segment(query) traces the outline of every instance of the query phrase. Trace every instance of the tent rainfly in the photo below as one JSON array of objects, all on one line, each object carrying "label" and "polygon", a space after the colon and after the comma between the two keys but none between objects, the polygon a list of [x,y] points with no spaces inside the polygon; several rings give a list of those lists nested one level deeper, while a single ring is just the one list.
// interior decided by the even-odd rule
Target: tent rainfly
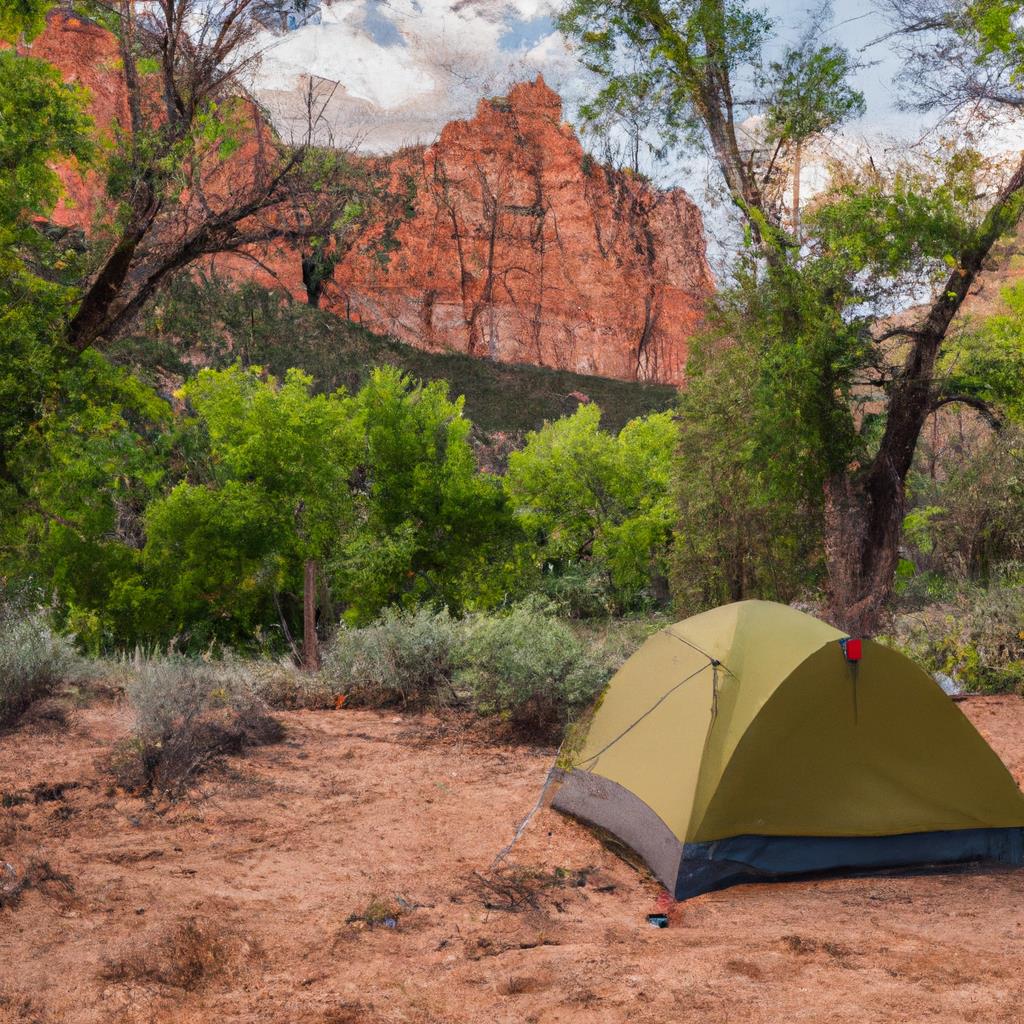
[{"label": "tent rainfly", "polygon": [[866,639],[862,643],[803,613],[773,602],[743,601],[695,616],[653,634],[613,677],[565,763],[553,807],[610,832],[637,853],[677,900],[737,883],[832,871],[857,872],[982,860],[1024,864],[1024,795],[996,754],[930,676],[898,652]]}]

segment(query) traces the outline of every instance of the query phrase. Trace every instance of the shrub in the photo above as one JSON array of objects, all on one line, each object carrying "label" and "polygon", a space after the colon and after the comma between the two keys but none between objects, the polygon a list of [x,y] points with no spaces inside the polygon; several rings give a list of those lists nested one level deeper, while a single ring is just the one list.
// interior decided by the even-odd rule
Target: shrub
[{"label": "shrub", "polygon": [[175,799],[183,796],[198,774],[228,754],[238,754],[248,747],[280,741],[284,728],[266,710],[243,670],[230,664],[212,665],[197,661],[151,660],[140,663],[125,692],[136,713],[135,733],[117,749],[111,766],[119,783],[129,791]]},{"label": "shrub", "polygon": [[608,574],[600,567],[578,561],[570,565],[559,573],[547,568],[541,578],[539,591],[551,604],[553,610],[562,616],[574,619],[603,618],[611,616],[616,611],[616,601]]},{"label": "shrub", "polygon": [[931,608],[896,616],[889,642],[932,672],[942,672],[955,678],[968,690],[979,692],[1024,692],[1024,589],[1014,579],[1005,579],[986,590],[963,595],[955,604]]},{"label": "shrub", "polygon": [[582,643],[568,626],[534,603],[524,603],[503,616],[482,616],[470,621],[466,628],[465,655],[466,665],[458,679],[471,690],[481,712],[505,716],[516,728],[554,735],[597,696],[610,675],[610,666]]},{"label": "shrub", "polygon": [[69,640],[54,631],[39,613],[20,614],[12,609],[0,609],[0,729],[13,724],[32,703],[48,696],[76,670],[79,661]]},{"label": "shrub", "polygon": [[284,710],[304,709],[323,710],[335,707],[337,694],[336,689],[328,678],[321,673],[313,674],[295,665],[291,658],[279,661],[265,660],[246,662],[246,668],[253,690],[270,708]]},{"label": "shrub", "polygon": [[153,982],[191,992],[202,988],[212,979],[224,974],[243,960],[259,953],[258,948],[229,932],[214,921],[190,917],[159,934],[134,943],[119,956],[104,959],[100,972],[102,979],[115,982]]},{"label": "shrub", "polygon": [[325,653],[324,672],[336,687],[358,701],[377,706],[395,703],[408,704],[444,703],[453,696],[452,681],[459,659],[459,630],[446,609],[436,613],[427,607],[412,611],[386,610],[377,622],[359,629],[342,628]]},{"label": "shrub", "polygon": [[400,902],[391,899],[373,896],[362,911],[354,912],[347,917],[346,924],[373,928],[380,927],[394,928],[398,926],[404,907]]}]

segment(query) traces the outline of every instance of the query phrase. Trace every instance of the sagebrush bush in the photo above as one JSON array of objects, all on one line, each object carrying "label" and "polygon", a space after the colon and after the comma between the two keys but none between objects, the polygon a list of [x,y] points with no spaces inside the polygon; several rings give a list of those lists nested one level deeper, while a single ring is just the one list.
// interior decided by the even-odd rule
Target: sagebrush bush
[{"label": "sagebrush bush", "polygon": [[229,663],[209,664],[199,660],[140,660],[126,686],[126,695],[136,714],[134,734],[117,747],[111,766],[119,783],[129,791],[175,799],[183,796],[198,774],[225,755],[241,753],[245,748],[278,741],[283,737],[283,727],[269,713],[254,688],[247,668]]},{"label": "sagebrush bush", "polygon": [[0,728],[13,724],[31,704],[52,694],[58,686],[77,671],[79,660],[70,640],[54,631],[41,614],[20,612],[13,609],[0,609]]},{"label": "sagebrush bush", "polygon": [[888,641],[931,671],[944,673],[955,678],[965,689],[978,692],[1024,692],[1024,588],[1013,578],[1005,578],[985,590],[965,593],[956,603],[899,615],[895,619]]},{"label": "sagebrush bush", "polygon": [[337,689],[324,673],[311,673],[301,668],[289,659],[280,661],[262,660],[245,662],[245,669],[253,691],[271,708],[283,710],[303,709],[324,710],[336,706]]},{"label": "sagebrush bush", "polygon": [[325,652],[323,672],[335,688],[357,702],[378,706],[397,703],[422,705],[447,703],[453,696],[452,681],[460,659],[460,627],[445,609],[439,612],[423,607],[414,611],[386,610],[377,622],[362,628],[342,628]]},{"label": "sagebrush bush", "polygon": [[516,727],[553,735],[595,698],[608,680],[612,670],[607,661],[589,649],[567,625],[534,603],[524,603],[503,616],[479,616],[465,625],[464,666],[458,676],[459,683],[469,688],[478,707],[484,714],[504,714]]}]

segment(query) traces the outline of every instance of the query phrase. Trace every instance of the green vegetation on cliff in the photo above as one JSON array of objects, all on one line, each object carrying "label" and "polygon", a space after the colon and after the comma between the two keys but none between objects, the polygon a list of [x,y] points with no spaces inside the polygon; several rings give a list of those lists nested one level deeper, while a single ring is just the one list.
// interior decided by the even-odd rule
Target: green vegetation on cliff
[{"label": "green vegetation on cliff", "polygon": [[581,394],[602,408],[602,426],[616,433],[632,418],[673,408],[678,391],[670,385],[615,380],[524,364],[499,363],[453,352],[429,352],[373,333],[356,324],[249,283],[236,288],[214,277],[179,278],[154,304],[136,331],[107,350],[114,361],[131,368],[156,385],[194,374],[197,364],[220,368],[235,362],[260,365],[282,378],[288,368],[299,368],[313,377],[317,390],[330,391],[342,386],[353,392],[368,380],[372,367],[391,364],[424,383],[439,380],[448,382],[452,396],[465,396],[465,414],[483,432],[525,432],[575,410]]}]

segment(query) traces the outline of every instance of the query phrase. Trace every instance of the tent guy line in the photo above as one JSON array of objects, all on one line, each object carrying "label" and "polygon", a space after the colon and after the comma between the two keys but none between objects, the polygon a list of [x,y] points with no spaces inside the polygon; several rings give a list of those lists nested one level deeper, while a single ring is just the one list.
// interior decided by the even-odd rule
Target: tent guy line
[{"label": "tent guy line", "polygon": [[[584,760],[573,764],[572,768],[581,768],[585,765],[589,765],[591,769],[595,767],[600,756],[617,743],[661,705],[665,700],[686,683],[710,667],[714,669],[719,663],[710,658],[708,664],[700,667],[673,686],[642,714],[597,752]],[[713,701],[712,714],[716,713]],[[717,691],[717,686],[713,689]]]}]

